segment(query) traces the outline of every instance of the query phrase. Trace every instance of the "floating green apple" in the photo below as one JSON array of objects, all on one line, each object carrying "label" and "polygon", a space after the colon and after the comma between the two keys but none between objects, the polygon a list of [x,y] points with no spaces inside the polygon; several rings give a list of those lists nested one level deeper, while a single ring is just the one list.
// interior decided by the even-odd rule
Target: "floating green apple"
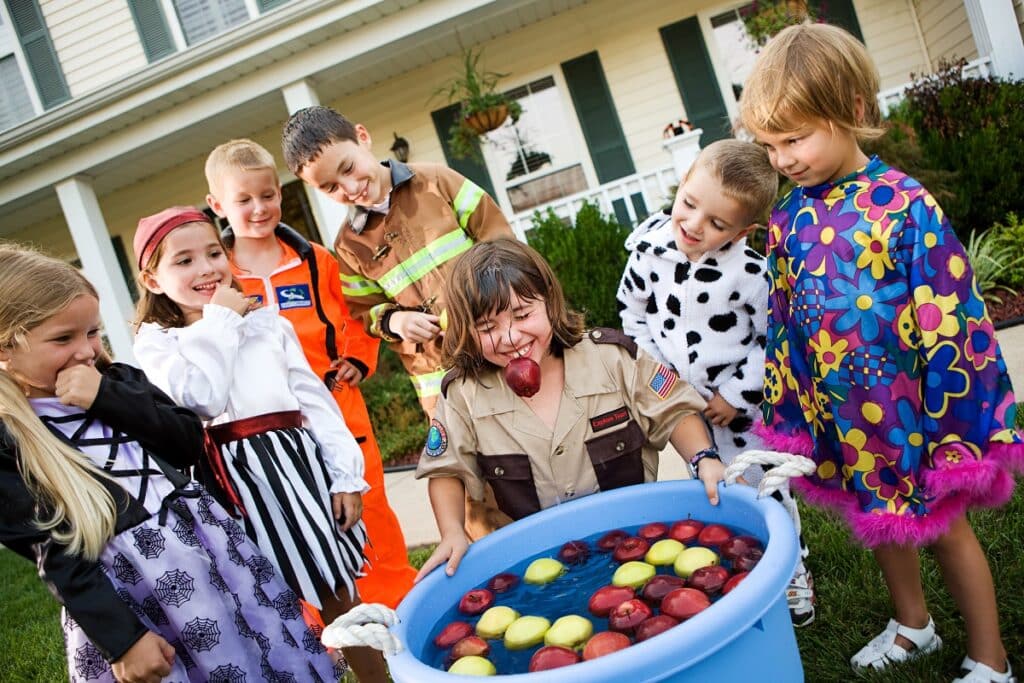
[{"label": "floating green apple", "polygon": [[645,562],[635,561],[630,561],[620,566],[613,575],[612,584],[616,586],[628,586],[635,589],[640,587],[656,574],[656,570],[654,566]]},{"label": "floating green apple", "polygon": [[479,656],[466,656],[456,660],[448,670],[449,673],[476,676],[494,676],[497,672],[495,666],[489,660]]},{"label": "floating green apple", "polygon": [[513,650],[519,650],[529,648],[542,642],[552,623],[547,619],[539,616],[522,616],[512,622],[505,631],[504,642],[506,649]]},{"label": "floating green apple", "polygon": [[578,615],[566,615],[559,618],[553,623],[544,636],[544,645],[559,646],[571,649],[581,647],[589,639],[593,632],[593,625],[590,620]]},{"label": "floating green apple", "polygon": [[663,566],[672,565],[679,554],[686,548],[681,542],[673,539],[663,539],[655,542],[651,547],[644,558],[647,563],[657,566]]},{"label": "floating green apple", "polygon": [[476,625],[476,633],[481,637],[487,639],[496,639],[502,637],[508,627],[520,616],[518,612],[507,606],[495,606],[484,612]]},{"label": "floating green apple", "polygon": [[542,585],[551,582],[560,576],[566,569],[562,563],[552,558],[538,558],[528,566],[524,575],[524,579],[526,583]]},{"label": "floating green apple", "polygon": [[674,562],[674,570],[677,575],[682,577],[687,578],[698,568],[711,565],[717,565],[719,562],[719,557],[715,552],[707,548],[701,547],[690,547],[679,553]]}]

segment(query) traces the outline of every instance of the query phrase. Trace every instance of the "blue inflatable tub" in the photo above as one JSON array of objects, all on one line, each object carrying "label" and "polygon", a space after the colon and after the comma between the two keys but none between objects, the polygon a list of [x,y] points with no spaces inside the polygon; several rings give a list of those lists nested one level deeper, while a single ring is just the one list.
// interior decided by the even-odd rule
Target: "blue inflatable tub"
[{"label": "blue inflatable tub", "polygon": [[702,485],[693,481],[670,481],[626,487],[594,495],[548,509],[510,525],[473,544],[453,578],[444,574],[443,565],[414,587],[397,609],[401,621],[391,629],[406,648],[388,659],[391,675],[397,683],[443,683],[469,679],[434,668],[420,661],[431,645],[429,638],[440,613],[457,603],[463,594],[521,560],[575,538],[582,538],[616,528],[690,517],[740,528],[766,542],[764,557],[746,579],[709,609],[661,635],[598,659],[544,672],[498,676],[500,680],[540,683],[560,681],[614,682],[661,681],[712,681],[722,683],[756,680],[796,683],[805,679],[784,593],[798,560],[799,546],[791,520],[781,505],[769,498],[758,500],[752,488],[738,485],[721,488],[720,506],[708,504]]}]

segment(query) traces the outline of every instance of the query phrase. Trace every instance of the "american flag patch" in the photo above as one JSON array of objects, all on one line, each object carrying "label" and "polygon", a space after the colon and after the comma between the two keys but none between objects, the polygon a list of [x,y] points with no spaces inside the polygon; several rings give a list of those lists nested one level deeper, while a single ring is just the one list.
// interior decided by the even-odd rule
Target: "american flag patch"
[{"label": "american flag patch", "polygon": [[679,380],[678,375],[670,368],[664,365],[660,365],[658,369],[654,374],[648,384],[649,388],[661,399],[665,399]]}]

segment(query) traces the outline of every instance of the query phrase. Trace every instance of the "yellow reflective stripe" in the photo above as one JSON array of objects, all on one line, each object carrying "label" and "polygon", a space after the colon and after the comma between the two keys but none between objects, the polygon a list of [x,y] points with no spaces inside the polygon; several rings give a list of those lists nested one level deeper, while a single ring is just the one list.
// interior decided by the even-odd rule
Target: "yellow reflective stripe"
[{"label": "yellow reflective stripe", "polygon": [[468,180],[465,180],[454,200],[453,204],[453,208],[461,228],[465,229],[469,220],[484,194],[484,190],[480,187]]},{"label": "yellow reflective stripe", "polygon": [[371,325],[371,329],[376,330],[380,330],[380,321],[383,315],[386,311],[395,307],[395,305],[391,303],[384,303],[372,307],[369,311]]},{"label": "yellow reflective stripe", "polygon": [[375,282],[356,275],[349,275],[341,274],[340,277],[342,291],[344,295],[353,297],[368,296],[375,294],[382,293],[384,290]]},{"label": "yellow reflective stripe", "polygon": [[473,241],[461,230],[455,230],[435,240],[413,254],[409,258],[395,266],[376,282],[390,298],[396,298],[401,291],[444,263],[472,247]]},{"label": "yellow reflective stripe", "polygon": [[435,372],[417,375],[411,375],[410,377],[417,395],[422,398],[439,395],[441,390],[441,383],[446,371],[440,370]]}]

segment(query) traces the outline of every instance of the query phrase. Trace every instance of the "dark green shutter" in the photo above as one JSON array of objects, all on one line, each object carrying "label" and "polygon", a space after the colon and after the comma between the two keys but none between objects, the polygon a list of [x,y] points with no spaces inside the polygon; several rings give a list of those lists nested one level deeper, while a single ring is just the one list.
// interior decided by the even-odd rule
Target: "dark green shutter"
[{"label": "dark green shutter", "polygon": [[817,10],[819,17],[828,23],[845,29],[861,41],[864,41],[852,0],[811,0],[811,4]]},{"label": "dark green shutter", "polygon": [[661,28],[660,32],[676,82],[684,103],[687,119],[697,128],[704,129],[700,140],[703,147],[716,140],[731,137],[731,127],[728,114],[697,18],[692,17]]},{"label": "dark green shutter", "polygon": [[289,1],[290,0],[258,0],[257,4],[261,13],[264,13],[281,5]]},{"label": "dark green shutter", "polygon": [[148,61],[153,62],[175,52],[176,48],[159,0],[129,0],[129,5]]},{"label": "dark green shutter", "polygon": [[38,2],[34,0],[5,0],[23,51],[44,108],[50,108],[71,98],[55,51],[46,27]]},{"label": "dark green shutter", "polygon": [[452,105],[431,113],[435,128],[442,145],[442,149],[448,166],[455,170],[481,187],[494,198],[495,194],[490,176],[484,164],[474,159],[457,159],[451,153],[448,142],[449,130],[454,123],[459,110],[459,105]]},{"label": "dark green shutter", "polygon": [[562,63],[561,65],[584,137],[600,183],[605,183],[636,172],[605,77],[597,52],[592,52]]}]

